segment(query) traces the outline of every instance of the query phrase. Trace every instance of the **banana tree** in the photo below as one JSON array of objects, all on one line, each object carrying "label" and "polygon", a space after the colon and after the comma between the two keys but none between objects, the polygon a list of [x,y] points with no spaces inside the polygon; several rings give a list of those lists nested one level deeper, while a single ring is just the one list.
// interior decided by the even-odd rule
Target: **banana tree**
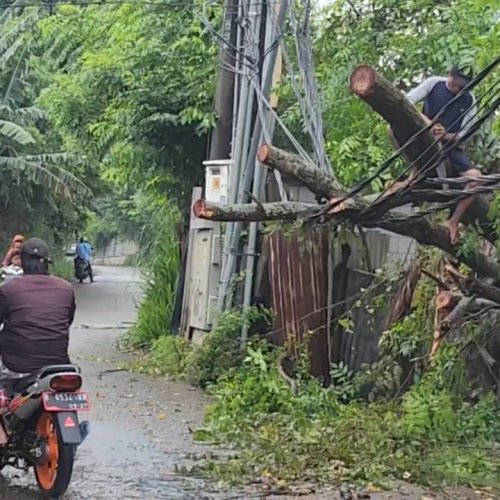
[{"label": "banana tree", "polygon": [[31,182],[58,193],[69,196],[87,193],[87,187],[68,169],[75,160],[64,154],[46,151],[41,126],[46,118],[43,110],[32,104],[34,97],[31,84],[33,77],[31,65],[35,46],[36,24],[48,12],[42,7],[15,8],[22,3],[17,2],[3,12],[0,17],[0,80],[0,176],[14,177],[23,182]]}]

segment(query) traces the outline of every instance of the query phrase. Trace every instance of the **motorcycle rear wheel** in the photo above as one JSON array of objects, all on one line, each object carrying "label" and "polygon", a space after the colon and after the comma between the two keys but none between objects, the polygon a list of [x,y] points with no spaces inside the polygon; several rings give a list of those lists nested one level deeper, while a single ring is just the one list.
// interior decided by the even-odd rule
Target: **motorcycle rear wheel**
[{"label": "motorcycle rear wheel", "polygon": [[62,440],[58,422],[52,414],[44,411],[40,416],[37,425],[37,433],[44,438],[46,445],[46,461],[39,465],[34,465],[36,481],[42,493],[50,498],[58,498],[65,493],[71,480],[73,470],[75,451],[75,445],[66,444]]}]

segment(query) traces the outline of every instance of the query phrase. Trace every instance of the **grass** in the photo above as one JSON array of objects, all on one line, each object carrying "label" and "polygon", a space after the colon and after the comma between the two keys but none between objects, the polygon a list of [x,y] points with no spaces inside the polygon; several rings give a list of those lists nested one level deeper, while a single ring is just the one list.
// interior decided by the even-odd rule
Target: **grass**
[{"label": "grass", "polygon": [[52,275],[59,277],[68,281],[72,281],[74,275],[74,271],[73,262],[65,259],[57,259],[51,266],[50,271]]},{"label": "grass", "polygon": [[180,266],[179,244],[175,228],[180,214],[166,202],[159,209],[152,214],[150,222],[144,231],[147,241],[142,247],[142,253],[139,263],[145,274],[144,291],[144,298],[139,307],[136,323],[127,335],[127,344],[133,348],[151,349],[157,339],[169,333],[169,326],[171,322],[174,307],[177,282]]},{"label": "grass", "polygon": [[321,485],[354,482],[360,485],[376,484],[386,489],[394,482],[403,480],[429,486],[462,486],[491,487],[500,492],[500,454],[495,444],[500,441],[500,421],[493,394],[487,394],[474,405],[463,403],[445,389],[437,388],[432,377],[422,379],[403,398],[371,403],[354,399],[346,403],[341,402],[338,388],[324,388],[304,372],[299,376],[300,384],[299,393],[295,396],[276,370],[276,351],[262,344],[250,348],[242,365],[221,378],[213,390],[217,401],[206,416],[205,427],[196,432],[198,440],[219,443],[236,449],[236,453],[227,459],[207,461],[198,471],[231,484],[254,482],[264,478],[271,484],[291,484],[307,480]]}]

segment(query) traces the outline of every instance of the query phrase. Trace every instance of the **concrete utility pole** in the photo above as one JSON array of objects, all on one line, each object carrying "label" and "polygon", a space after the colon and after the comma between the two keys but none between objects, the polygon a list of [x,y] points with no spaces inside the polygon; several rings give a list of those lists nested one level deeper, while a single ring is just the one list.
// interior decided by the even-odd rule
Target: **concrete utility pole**
[{"label": "concrete utility pole", "polygon": [[224,18],[222,35],[224,42],[220,49],[219,59],[220,65],[214,102],[214,110],[218,118],[218,122],[211,134],[208,155],[208,160],[223,160],[229,158],[231,150],[232,133],[233,123],[233,99],[235,87],[235,73],[227,68],[235,65],[236,52],[238,5],[238,0],[227,0]]}]

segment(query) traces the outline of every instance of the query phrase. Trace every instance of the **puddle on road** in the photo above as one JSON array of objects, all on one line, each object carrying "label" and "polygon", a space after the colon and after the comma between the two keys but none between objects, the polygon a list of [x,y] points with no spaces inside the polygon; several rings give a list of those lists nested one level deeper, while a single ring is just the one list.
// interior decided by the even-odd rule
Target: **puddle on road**
[{"label": "puddle on road", "polygon": [[[193,478],[172,474],[175,464],[189,464],[182,457],[165,454],[153,445],[147,437],[139,435],[132,435],[129,430],[98,422],[92,422],[90,435],[78,450],[71,485],[64,499],[71,500],[107,500],[119,498],[132,500],[145,498],[152,499],[223,499],[224,495],[210,493],[205,490],[203,481]],[[32,471],[27,475],[9,468],[3,474],[4,478],[0,480],[0,499],[5,500],[18,500],[39,499]]]}]

